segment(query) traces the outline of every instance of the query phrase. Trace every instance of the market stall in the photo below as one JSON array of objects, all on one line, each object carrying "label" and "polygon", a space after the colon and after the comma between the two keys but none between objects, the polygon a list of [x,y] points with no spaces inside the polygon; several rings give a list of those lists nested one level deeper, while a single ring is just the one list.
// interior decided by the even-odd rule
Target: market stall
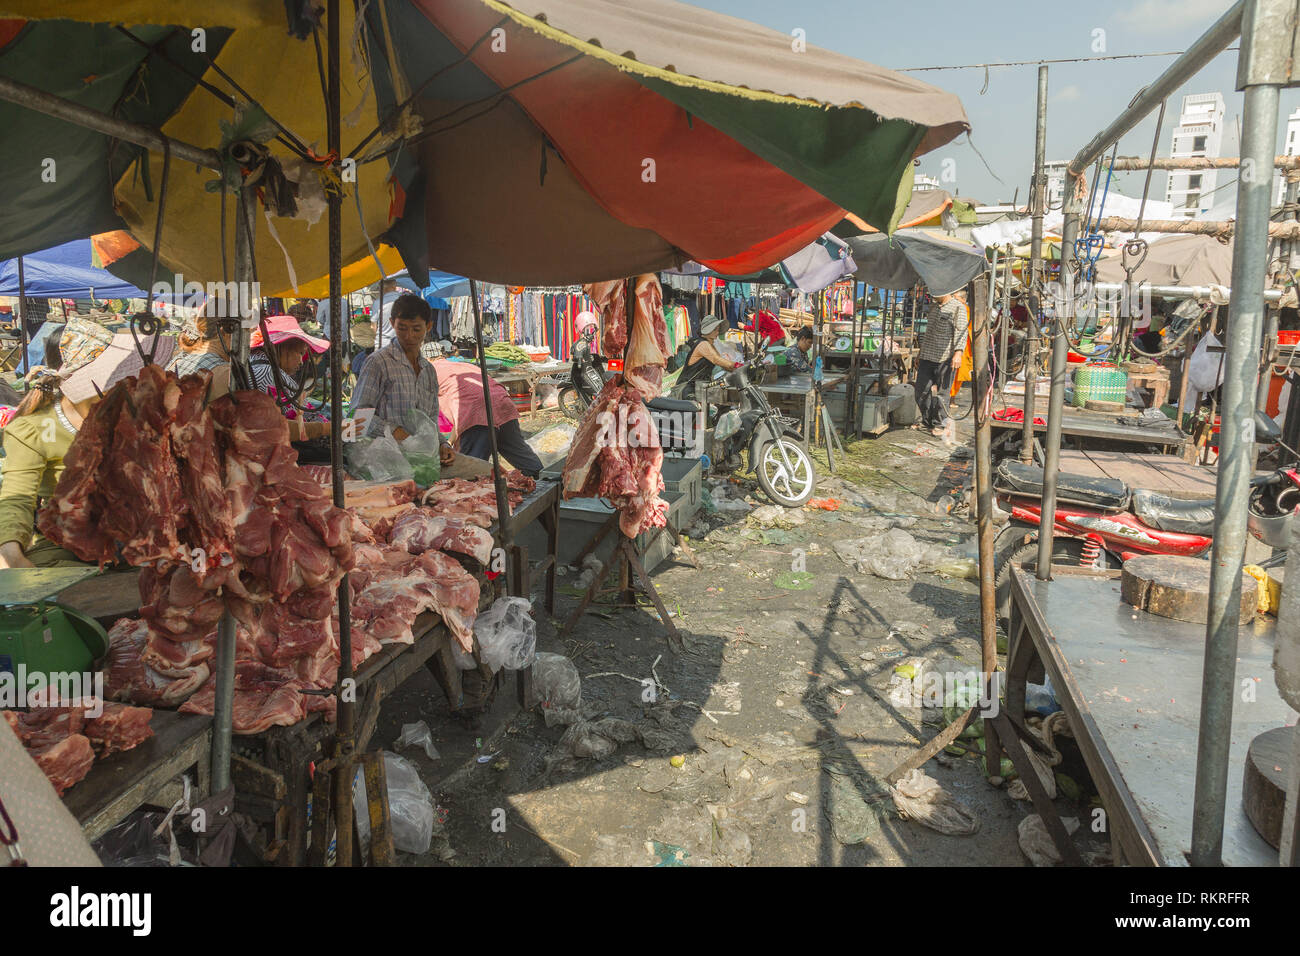
[{"label": "market stall", "polygon": [[[696,10],[702,29],[684,44],[678,6],[654,1],[633,10],[578,0],[548,0],[535,16],[489,1],[371,5],[357,15],[330,0],[323,23],[304,10],[285,37],[281,12],[215,32],[206,58],[188,56],[183,36],[154,28],[121,29],[63,21],[40,22],[23,32],[21,43],[113,47],[149,78],[148,108],[130,118],[101,114],[91,103],[46,92],[79,88],[55,76],[0,77],[12,124],[78,146],[101,176],[95,232],[120,215],[137,239],[150,239],[151,267],[226,278],[281,289],[328,272],[331,304],[331,421],[342,422],[342,265],[361,258],[380,232],[393,237],[417,285],[430,265],[525,284],[587,281],[674,265],[683,251],[728,273],[748,273],[798,250],[851,210],[878,227],[889,228],[902,212],[898,188],[915,156],[952,139],[968,126],[957,100],[925,84],[821,51],[792,52],[785,36]],[[261,496],[272,486],[293,535],[318,549],[313,562],[286,545],[271,553],[250,552],[257,540],[187,519],[151,543],[128,550],[127,561],[179,560],[174,548],[202,541],[207,567],[187,572],[185,563],[141,577],[155,607],[176,587],[202,605],[210,634],[187,633],[187,670],[206,652],[212,672],[184,706],[213,713],[212,791],[225,794],[232,782],[232,739],[283,706],[298,724],[309,714],[337,714],[328,762],[318,765],[316,788],[332,787],[332,813],[343,834],[351,825],[352,766],[364,725],[350,691],[374,644],[379,600],[368,601],[357,552],[377,546],[355,537],[338,428],[331,439],[332,495],[295,472],[281,442],[250,437],[258,402],[239,391],[202,408],[178,433],[190,450],[239,461],[255,460],[262,469],[238,469]],[[13,216],[8,253],[86,233],[81,195],[50,189],[39,217]],[[499,467],[489,401],[494,470],[472,496],[499,519],[496,546],[506,553],[512,591],[527,580],[527,558],[517,547],[505,472]],[[662,515],[655,489],[663,480],[651,467],[645,488],[625,489],[620,534]],[[350,111],[374,88],[380,122],[346,152],[341,135],[344,72]],[[152,398],[116,389],[100,407],[157,429],[183,423],[149,419]],[[646,156],[653,141],[665,187],[653,195],[624,175],[627,156]],[[428,595],[465,650],[467,605],[455,605],[435,586]],[[291,71],[321,74],[326,115],[303,101],[313,85],[278,82]],[[254,657],[268,654],[297,665],[296,677],[264,680]],[[481,301],[470,279],[475,345],[488,392]],[[248,342],[237,315],[227,328],[232,364],[246,367]],[[636,410],[644,401],[631,393],[642,367],[632,348],[621,401]],[[85,554],[107,561],[132,537],[95,538]],[[432,547],[417,555],[454,579],[470,574]],[[343,35],[356,35],[370,54],[348,65],[340,53]],[[723,224],[710,207],[759,191],[764,204],[738,203]],[[192,139],[214,142],[238,95],[241,110],[216,149],[189,145]],[[79,543],[66,522],[75,509],[62,494],[56,504],[65,544]],[[603,487],[611,473],[588,461],[577,483]],[[503,33],[514,55],[498,58],[482,42],[495,31]],[[408,512],[415,515],[464,495],[454,486]],[[326,249],[308,229],[323,208],[329,212]],[[230,193],[236,193],[233,257],[224,237]],[[121,480],[124,471],[85,463],[105,484]],[[538,175],[536,158],[550,149],[563,156]],[[386,622],[414,647],[413,622]],[[338,840],[338,863],[352,862],[352,840]],[[665,141],[647,118],[681,127]],[[446,122],[454,114],[487,99],[495,106]],[[255,181],[297,184],[298,190],[250,188]],[[338,176],[344,157],[355,158],[356,179]],[[215,416],[216,444],[203,433],[203,415]],[[326,144],[323,158],[307,150],[299,137]],[[303,39],[324,32],[323,56]],[[795,157],[785,146],[793,137],[809,145]],[[359,214],[342,216],[346,191]],[[167,19],[195,12],[168,5]],[[242,74],[236,83],[215,57]],[[264,607],[255,619],[240,601]],[[121,500],[150,499],[137,488]],[[138,381],[157,378],[147,364]]]}]

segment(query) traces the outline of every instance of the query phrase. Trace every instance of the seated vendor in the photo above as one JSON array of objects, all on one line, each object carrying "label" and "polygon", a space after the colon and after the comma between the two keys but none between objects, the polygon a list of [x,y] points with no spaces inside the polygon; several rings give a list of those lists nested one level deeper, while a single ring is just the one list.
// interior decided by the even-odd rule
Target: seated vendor
[{"label": "seated vendor", "polygon": [[222,345],[216,322],[208,319],[201,309],[198,314],[186,321],[178,338],[176,352],[166,369],[180,377],[210,370],[214,376],[210,398],[218,397],[229,390],[229,359],[226,348]]},{"label": "seated vendor", "polygon": [[[56,566],[79,563],[74,555],[35,533],[35,512],[53,493],[63,471],[64,460],[82,424],[103,393],[127,377],[138,374],[144,364],[131,334],[110,335],[101,325],[75,319],[69,322],[61,341],[62,369],[40,375],[3,432],[4,459],[0,479],[0,567],[11,568]],[[158,336],[155,349],[151,339],[142,336],[140,345],[147,355],[153,347],[155,361],[165,367],[177,342],[172,336]]]},{"label": "seated vendor", "polygon": [[701,335],[689,342],[690,350],[674,389],[675,393],[680,397],[690,397],[689,387],[698,381],[706,381],[712,376],[714,367],[729,371],[743,364],[725,358],[718,350],[715,343],[724,325],[723,320],[715,316],[706,316],[701,323]]},{"label": "seated vendor", "polygon": [[[419,295],[405,294],[395,301],[389,314],[394,334],[392,340],[370,356],[360,374],[354,391],[352,404],[355,409],[374,408],[374,413],[367,428],[367,435],[380,435],[388,427],[399,442],[411,436],[403,426],[406,413],[415,407],[436,422],[439,416],[439,390],[437,373],[432,363],[421,354],[421,348],[428,334],[432,320],[431,308]],[[449,442],[443,442],[440,448],[440,459],[444,466],[454,461],[454,453]]]},{"label": "seated vendor", "polygon": [[786,349],[786,363],[791,369],[792,374],[812,374],[813,369],[808,359],[815,337],[812,328],[805,326],[798,331],[795,340],[795,344]]},{"label": "seated vendor", "polygon": [[760,348],[765,348],[770,345],[779,345],[784,343],[786,339],[786,330],[770,311],[762,310],[755,312],[751,310],[747,314],[748,325],[742,326],[742,330],[753,333],[757,327]]},{"label": "seated vendor", "polygon": [[281,396],[272,365],[272,352],[280,374],[281,383],[287,388],[293,388],[289,381],[299,372],[309,350],[319,355],[329,349],[328,341],[308,335],[292,315],[267,316],[263,321],[270,338],[269,346],[264,340],[261,327],[254,329],[250,337],[250,367],[255,388],[276,397],[290,424],[291,440],[302,441],[330,434],[330,424],[322,412],[311,408],[299,409],[287,396]]},{"label": "seated vendor", "polygon": [[[491,439],[488,427],[483,392],[482,371],[477,364],[439,359],[433,363],[437,376],[441,412],[452,424],[453,442],[462,454],[485,460],[491,460]],[[542,463],[521,433],[518,410],[504,387],[489,377],[489,386],[499,454],[528,477],[536,478],[542,469]]]}]

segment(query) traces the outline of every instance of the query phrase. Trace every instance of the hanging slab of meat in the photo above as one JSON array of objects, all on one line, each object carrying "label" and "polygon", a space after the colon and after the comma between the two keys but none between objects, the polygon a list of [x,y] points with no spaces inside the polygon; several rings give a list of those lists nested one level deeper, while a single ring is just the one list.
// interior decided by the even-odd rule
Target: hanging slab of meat
[{"label": "hanging slab of meat", "polygon": [[114,752],[130,750],[154,735],[150,723],[153,712],[151,708],[111,702],[103,702],[103,712],[99,717],[85,721],[83,732],[101,757]]},{"label": "hanging slab of meat", "polygon": [[[168,669],[175,677],[160,673],[147,664],[144,658],[149,637],[148,621],[124,618],[115,623],[108,633],[110,643],[103,670],[105,699],[149,706],[175,706],[196,690],[209,676],[208,664],[200,663],[183,670]],[[205,641],[206,657],[212,656],[212,645]]]},{"label": "hanging slab of meat", "polygon": [[178,401],[169,427],[173,451],[179,463],[181,487],[190,512],[189,521],[193,529],[189,543],[203,550],[205,563],[215,567],[228,562],[232,556],[234,531],[230,497],[227,493],[218,452],[214,423],[204,407],[210,390],[210,371],[181,378],[178,384]]},{"label": "hanging slab of meat", "polygon": [[636,281],[636,297],[629,345],[625,358],[625,382],[636,387],[647,401],[660,395],[664,370],[668,355],[667,333],[662,306],[662,293],[657,276],[650,274],[638,277]]},{"label": "hanging slab of meat", "polygon": [[592,299],[602,316],[602,351],[606,356],[619,357],[623,355],[628,343],[628,324],[627,317],[626,284],[623,280],[594,283],[584,286],[584,292]]},{"label": "hanging slab of meat", "polygon": [[94,500],[101,464],[111,445],[114,428],[125,402],[126,390],[119,387],[114,389],[92,409],[82,425],[64,460],[64,469],[50,503],[37,514],[37,527],[44,536],[71,551],[83,560],[103,566],[116,560],[116,544],[101,528]]},{"label": "hanging slab of meat", "polygon": [[606,497],[620,514],[620,530],[629,537],[666,524],[667,504],[658,497],[664,486],[662,476],[662,450],[655,425],[645,406],[639,391],[614,379],[607,383],[578,426],[562,476],[562,494],[565,499]]},{"label": "hanging slab of meat", "polygon": [[421,510],[417,510],[403,516],[395,522],[390,540],[393,545],[403,547],[412,554],[419,554],[432,549],[454,552],[472,557],[485,567],[489,565],[494,544],[494,539],[489,531],[465,519],[433,515]]},{"label": "hanging slab of meat", "polygon": [[[234,732],[245,735],[260,733],[274,726],[290,726],[302,720],[306,714],[305,695],[300,692],[310,686],[294,675],[255,661],[237,660],[236,665],[232,727]],[[180,712],[211,716],[213,712],[216,679],[214,675],[179,708]]]}]

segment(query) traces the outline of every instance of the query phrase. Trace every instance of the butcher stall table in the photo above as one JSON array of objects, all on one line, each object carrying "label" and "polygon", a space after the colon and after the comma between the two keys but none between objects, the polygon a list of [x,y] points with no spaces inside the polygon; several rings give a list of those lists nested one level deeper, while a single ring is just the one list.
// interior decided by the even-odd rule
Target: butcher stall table
[{"label": "butcher stall table", "polygon": [[[1156,446],[1166,451],[1174,452],[1188,444],[1190,439],[1171,419],[1163,418],[1147,423],[1132,415],[1091,411],[1086,409],[1071,408],[1062,413],[1062,439],[1074,439],[1076,447],[1082,447],[1084,440],[1099,440]],[[989,420],[994,432],[993,439],[994,455],[1024,432],[1022,421],[1005,421],[994,418]],[[1046,420],[1044,404],[1039,401],[1034,418]],[[1033,428],[1036,438],[1046,432],[1046,426],[1036,422]],[[1041,463],[1041,451],[1036,447],[1036,455]]]},{"label": "butcher stall table", "polygon": [[[1053,566],[1051,581],[1041,581],[1017,568],[1012,574],[1012,613],[1006,699],[1009,716],[1023,715],[1027,680],[1041,682],[1036,669],[1044,667],[1105,807],[1115,865],[1186,866],[1190,847],[1206,625],[1184,623],[1139,611],[1121,601],[1119,573]],[[1276,622],[1271,617],[1240,627],[1237,684],[1254,688],[1255,702],[1233,706],[1228,792],[1223,841],[1223,863],[1229,866],[1276,866],[1279,854],[1253,829],[1242,808],[1244,766],[1249,745],[1262,732],[1295,722],[1296,716],[1277,693],[1271,664]]]},{"label": "butcher stall table", "polygon": [[[308,798],[313,791],[311,766],[328,758],[336,727],[316,711],[295,725],[274,727],[255,735],[235,735],[232,772],[237,808],[261,824],[269,837],[264,859],[282,865],[324,864],[326,848],[320,843],[309,844]],[[461,698],[461,673],[453,657],[453,638],[437,613],[425,612],[413,623],[414,644],[387,644],[356,670],[356,754],[365,752],[375,730],[382,702],[422,667],[427,667],[440,683],[454,712]],[[547,613],[554,613],[555,552],[558,541],[559,484],[541,480],[511,513],[512,539],[528,524],[539,521],[547,533],[548,553],[535,570],[546,573],[544,600]],[[507,573],[490,582],[480,573],[480,612],[503,593],[522,596],[530,595],[529,560],[525,549],[513,544],[507,554]],[[531,668],[518,672],[517,691],[522,703],[531,693]],[[487,681],[494,676],[480,661],[479,669]],[[491,530],[499,543],[500,539],[495,523]]]},{"label": "butcher stall table", "polygon": [[63,802],[80,824],[87,839],[95,840],[142,805],[162,803],[157,796],[161,789],[182,774],[190,774],[196,789],[191,792],[191,802],[200,802],[210,795],[210,768],[211,716],[181,714],[174,711],[155,709],[150,724],[154,735],[134,748],[96,760],[87,775],[63,795]]}]

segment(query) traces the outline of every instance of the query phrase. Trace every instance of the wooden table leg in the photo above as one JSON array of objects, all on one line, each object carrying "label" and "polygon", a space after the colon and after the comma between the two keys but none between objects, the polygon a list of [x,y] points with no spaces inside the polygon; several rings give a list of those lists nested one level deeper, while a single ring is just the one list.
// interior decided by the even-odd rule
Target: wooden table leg
[{"label": "wooden table leg", "polygon": [[668,632],[669,645],[675,648],[681,648],[683,644],[682,638],[674,625],[653,584],[644,568],[636,551],[634,543],[629,539],[625,538],[621,544],[627,563],[634,569],[644,591],[650,597],[660,616]]}]

